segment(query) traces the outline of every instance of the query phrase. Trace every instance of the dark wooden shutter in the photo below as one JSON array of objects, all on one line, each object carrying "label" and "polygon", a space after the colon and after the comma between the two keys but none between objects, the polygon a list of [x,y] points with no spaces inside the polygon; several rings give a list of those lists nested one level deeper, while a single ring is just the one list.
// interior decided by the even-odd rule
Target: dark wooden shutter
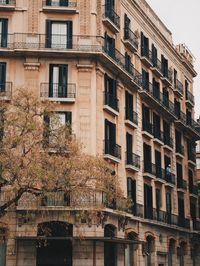
[{"label": "dark wooden shutter", "polygon": [[51,44],[52,32],[52,21],[48,20],[46,20],[46,43],[45,47],[47,48],[51,48]]},{"label": "dark wooden shutter", "polygon": [[171,193],[170,192],[166,192],[166,212],[169,214],[171,214],[172,209],[171,202]]},{"label": "dark wooden shutter", "polygon": [[132,164],[132,150],[133,140],[133,136],[127,132],[126,135],[126,142],[127,158],[127,162],[128,164]]},{"label": "dark wooden shutter", "polygon": [[142,31],[141,34],[141,55],[144,56],[144,35]]},{"label": "dark wooden shutter", "polygon": [[1,64],[0,62],[0,91],[3,92],[5,91],[6,87],[6,63],[2,62]]},{"label": "dark wooden shutter", "polygon": [[0,20],[2,21],[2,30],[1,43],[1,47],[7,47],[8,30],[8,19],[4,19]]},{"label": "dark wooden shutter", "polygon": [[72,21],[68,21],[67,24],[67,47],[68,49],[72,49],[73,37],[73,23]]},{"label": "dark wooden shutter", "polygon": [[156,176],[160,178],[162,178],[161,165],[161,153],[159,151],[155,150],[155,157],[156,171]]},{"label": "dark wooden shutter", "polygon": [[160,193],[160,189],[156,188],[156,210],[159,211],[161,206],[161,203],[160,198],[161,200]]},{"label": "dark wooden shutter", "polygon": [[154,45],[153,43],[152,46],[152,62],[154,66],[157,66],[157,50]]},{"label": "dark wooden shutter", "polygon": [[124,39],[128,39],[129,37],[129,32],[130,20],[127,15],[128,14],[124,14]]},{"label": "dark wooden shutter", "polygon": [[68,79],[68,65],[60,65],[59,68],[59,78],[58,93],[58,97],[67,97],[68,95],[67,91],[68,87],[67,89]]},{"label": "dark wooden shutter", "polygon": [[53,71],[54,65],[50,64],[49,67],[49,97],[53,97],[53,90],[54,86],[53,75]]}]

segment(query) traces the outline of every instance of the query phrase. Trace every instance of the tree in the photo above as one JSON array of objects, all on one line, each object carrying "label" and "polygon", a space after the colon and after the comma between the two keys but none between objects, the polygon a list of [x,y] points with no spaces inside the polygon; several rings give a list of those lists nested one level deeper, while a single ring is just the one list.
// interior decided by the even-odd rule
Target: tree
[{"label": "tree", "polygon": [[11,103],[0,101],[0,110],[1,120],[0,127],[0,151],[1,173],[0,185],[1,197],[0,215],[2,216],[11,208],[16,205],[25,196],[32,195],[43,199],[43,204],[48,200],[48,196],[54,193],[61,193],[65,198],[66,202],[70,201],[70,205],[90,202],[96,194],[104,194],[104,198],[109,202],[116,201],[117,198],[122,198],[122,194],[117,176],[109,171],[109,165],[99,156],[95,157],[83,153],[81,145],[72,134],[70,124],[63,125],[59,116],[55,110],[56,105],[47,101],[40,101],[34,94],[29,91],[21,88],[14,96]]}]

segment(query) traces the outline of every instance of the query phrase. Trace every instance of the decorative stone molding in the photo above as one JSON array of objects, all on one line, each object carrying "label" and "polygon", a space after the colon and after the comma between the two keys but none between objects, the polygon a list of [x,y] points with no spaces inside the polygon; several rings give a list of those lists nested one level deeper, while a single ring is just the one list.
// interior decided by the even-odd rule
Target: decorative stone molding
[{"label": "decorative stone molding", "polygon": [[39,71],[40,63],[36,62],[28,62],[24,63],[24,66],[25,70],[32,71]]},{"label": "decorative stone molding", "polygon": [[93,67],[93,65],[89,64],[77,64],[77,68],[79,72],[91,72]]}]

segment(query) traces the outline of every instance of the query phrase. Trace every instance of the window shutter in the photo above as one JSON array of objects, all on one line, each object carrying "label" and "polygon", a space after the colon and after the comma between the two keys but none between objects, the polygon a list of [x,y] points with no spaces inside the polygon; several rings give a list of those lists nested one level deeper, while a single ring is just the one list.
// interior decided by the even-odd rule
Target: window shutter
[{"label": "window shutter", "polygon": [[166,211],[167,213],[171,213],[172,206],[171,205],[171,193],[167,192],[166,195]]},{"label": "window shutter", "polygon": [[128,198],[132,198],[132,180],[129,176],[127,179],[127,194]]},{"label": "window shutter", "polygon": [[142,31],[141,33],[141,54],[143,57],[144,53],[144,35]]},{"label": "window shutter", "polygon": [[59,80],[58,91],[58,95],[61,97],[67,97],[68,93],[67,92],[68,74],[68,65],[60,65],[59,68]]},{"label": "window shutter", "polygon": [[132,156],[132,149],[133,139],[132,135],[127,132],[126,134],[126,138],[127,150],[127,154],[128,158],[130,156]]},{"label": "window shutter", "polygon": [[7,47],[7,43],[8,31],[8,19],[2,19],[2,30],[1,43],[1,47]]},{"label": "window shutter", "polygon": [[52,32],[52,28],[51,25],[52,27],[52,22],[50,20],[46,20],[46,46],[45,44],[46,48],[51,48],[51,37],[52,33],[51,30]]},{"label": "window shutter", "polygon": [[160,198],[160,189],[157,188],[156,191],[156,207],[157,211],[160,210],[161,205]]},{"label": "window shutter", "polygon": [[70,124],[71,126],[72,122],[72,112],[71,111],[67,111],[66,113],[65,111],[65,122],[66,124]]},{"label": "window shutter", "polygon": [[49,97],[53,97],[53,91],[54,85],[53,82],[54,84],[53,77],[53,69],[54,65],[50,64],[49,67]]},{"label": "window shutter", "polygon": [[68,21],[67,24],[67,47],[68,49],[72,49],[72,39],[73,35],[72,37],[73,31],[72,33],[73,29],[73,25],[72,21]]},{"label": "window shutter", "polygon": [[68,0],[60,0],[60,6],[68,6]]},{"label": "window shutter", "polygon": [[6,86],[5,82],[6,84],[6,63],[0,63],[0,91],[3,92],[5,91]]}]

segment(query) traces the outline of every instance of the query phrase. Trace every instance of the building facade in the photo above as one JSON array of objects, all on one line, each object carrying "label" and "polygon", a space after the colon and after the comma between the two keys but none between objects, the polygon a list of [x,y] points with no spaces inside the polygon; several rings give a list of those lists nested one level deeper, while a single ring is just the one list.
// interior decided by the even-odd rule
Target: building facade
[{"label": "building facade", "polygon": [[[200,127],[194,120],[193,78],[197,75],[193,67],[193,56],[185,45],[173,46],[171,33],[144,0],[0,0],[0,89],[5,100],[10,101],[14,91],[23,86],[36,92],[41,99],[48,99],[58,102],[57,110],[63,121],[69,121],[76,136],[84,145],[85,152],[94,155],[99,154],[110,162],[110,166],[120,177],[125,197],[132,199],[133,205],[129,210],[123,210],[118,202],[104,207],[94,220],[89,218],[86,212],[86,218],[78,221],[77,212],[62,195],[57,195],[44,203],[28,199],[18,204],[17,209],[9,214],[9,222],[2,223],[0,251],[1,265],[12,266],[86,266],[177,265],[199,265],[199,225],[197,188],[195,184],[196,159],[195,154],[195,141],[200,139]],[[52,227],[52,237],[41,247],[38,238],[43,236],[43,228]],[[95,203],[104,203],[104,199],[98,196]],[[29,210],[29,216],[24,215]]]}]

